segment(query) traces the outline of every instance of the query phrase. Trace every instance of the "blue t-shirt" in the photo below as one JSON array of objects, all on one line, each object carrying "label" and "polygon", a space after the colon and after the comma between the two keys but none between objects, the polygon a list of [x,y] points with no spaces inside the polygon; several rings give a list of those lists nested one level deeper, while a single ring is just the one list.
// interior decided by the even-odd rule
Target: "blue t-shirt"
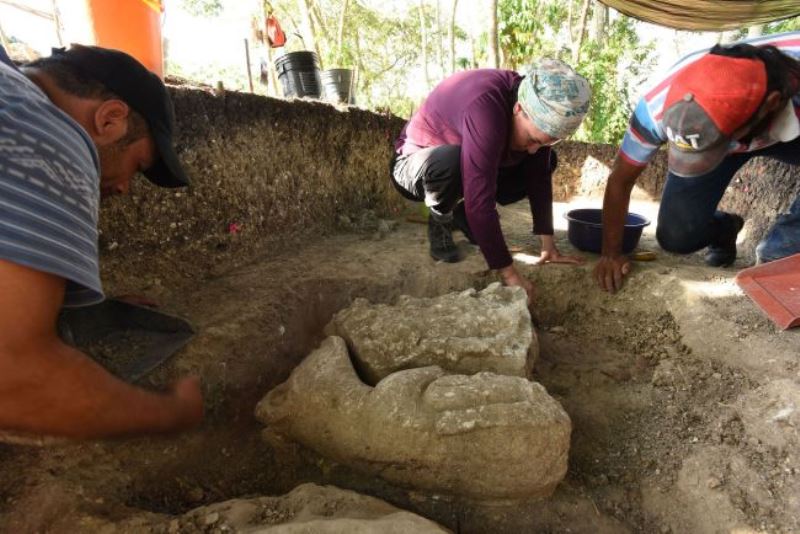
[{"label": "blue t-shirt", "polygon": [[[680,60],[663,76],[658,77],[651,81],[651,87],[639,101],[621,145],[619,155],[629,163],[638,166],[648,165],[662,144],[668,141],[666,132],[662,124],[665,100],[675,76],[688,66],[705,55],[709,51],[705,49],[689,54]],[[800,93],[798,93],[781,113],[775,115],[765,134],[752,140],[747,144],[731,140],[729,153],[754,152],[780,142],[788,142],[800,135]],[[800,31],[790,32],[747,39],[739,42],[758,46],[772,45],[788,56],[800,61]]]},{"label": "blue t-shirt", "polygon": [[64,306],[82,306],[102,301],[103,295],[99,274],[97,225],[99,204],[99,161],[93,142],[87,133],[79,124],[53,104],[42,91],[11,62],[4,49],[0,46],[0,259],[64,278],[67,282]]}]

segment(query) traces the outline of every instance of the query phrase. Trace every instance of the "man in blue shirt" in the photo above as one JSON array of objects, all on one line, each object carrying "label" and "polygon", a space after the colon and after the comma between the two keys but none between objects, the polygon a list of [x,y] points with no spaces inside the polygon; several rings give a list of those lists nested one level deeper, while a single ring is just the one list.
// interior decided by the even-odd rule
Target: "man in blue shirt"
[{"label": "man in blue shirt", "polygon": [[189,183],[171,146],[174,115],[167,91],[160,79],[127,54],[112,50],[77,45],[17,69],[0,47],[0,433],[92,438],[177,430],[194,426],[202,419],[203,407],[198,381],[192,377],[177,382],[169,393],[150,392],[118,380],[84,354],[60,341],[56,331],[56,320],[62,306],[82,306],[103,300],[98,264],[97,223],[100,196],[126,192],[132,176],[140,171],[158,186],[175,187]]},{"label": "man in blue shirt", "polygon": [[[662,145],[668,144],[669,171],[662,195],[657,226],[657,239],[663,249],[684,255],[707,247],[706,262],[712,266],[730,266],[737,257],[736,238],[745,221],[738,215],[717,210],[718,206],[735,173],[748,161],[757,156],[774,158],[793,165],[800,165],[800,31],[760,37],[736,44],[695,52],[682,59],[664,76],[655,79],[636,107],[607,184],[604,198],[602,255],[594,270],[594,276],[601,288],[611,292],[619,290],[630,269],[630,261],[621,252],[623,227],[632,189],[638,177]],[[769,261],[800,252],[800,197],[795,199],[787,214],[781,214],[756,250],[758,261]]]}]

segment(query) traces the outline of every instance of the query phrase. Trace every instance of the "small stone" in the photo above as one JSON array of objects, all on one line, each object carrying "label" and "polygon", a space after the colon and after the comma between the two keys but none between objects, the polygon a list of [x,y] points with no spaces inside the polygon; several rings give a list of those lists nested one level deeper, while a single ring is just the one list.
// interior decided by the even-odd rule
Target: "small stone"
[{"label": "small stone", "polygon": [[212,525],[216,523],[219,519],[219,515],[217,512],[213,512],[205,516],[204,520],[204,524],[207,525]]},{"label": "small stone", "polygon": [[112,241],[107,247],[109,251],[114,250],[119,246],[117,242],[116,241]]},{"label": "small stone", "polygon": [[203,489],[199,487],[195,487],[189,491],[187,495],[189,500],[192,502],[197,502],[201,501],[204,497],[204,493]]},{"label": "small stone", "polygon": [[720,487],[722,485],[722,481],[716,477],[713,476],[708,478],[707,483],[708,488],[713,489]]},{"label": "small stone", "polygon": [[178,520],[174,519],[169,522],[168,531],[169,534],[176,534],[178,533],[180,528],[180,524]]},{"label": "small stone", "polygon": [[383,234],[389,233],[394,231],[398,226],[398,222],[393,220],[380,219],[378,223],[378,230]]},{"label": "small stone", "polygon": [[566,331],[565,327],[561,326],[554,326],[550,328],[550,332],[553,333],[565,333]]}]

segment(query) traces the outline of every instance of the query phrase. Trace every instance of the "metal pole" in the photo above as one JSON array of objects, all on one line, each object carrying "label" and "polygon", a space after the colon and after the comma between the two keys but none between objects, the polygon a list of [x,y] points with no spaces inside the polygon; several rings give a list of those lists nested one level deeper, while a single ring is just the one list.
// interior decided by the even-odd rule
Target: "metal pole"
[{"label": "metal pole", "polygon": [[251,68],[250,61],[249,46],[248,39],[245,37],[244,41],[247,69],[248,79],[250,91],[252,93],[254,93],[254,88],[252,78]]}]

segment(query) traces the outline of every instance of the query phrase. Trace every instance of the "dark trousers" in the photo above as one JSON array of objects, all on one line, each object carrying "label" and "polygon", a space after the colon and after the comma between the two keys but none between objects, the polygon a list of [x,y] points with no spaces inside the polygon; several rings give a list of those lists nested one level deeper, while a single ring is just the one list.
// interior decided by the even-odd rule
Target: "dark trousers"
[{"label": "dark trousers", "polygon": [[[415,201],[424,201],[434,214],[444,219],[448,218],[459,201],[463,200],[463,188],[460,163],[461,149],[460,145],[441,145],[420,150],[410,155],[400,155],[393,161],[392,180],[395,186],[405,198]],[[528,197],[528,186],[522,163],[513,166],[499,168],[495,201],[501,205],[511,204]],[[555,151],[550,156],[551,171],[555,169],[556,163]],[[548,197],[547,202],[552,202]]]},{"label": "dark trousers", "polygon": [[[755,152],[729,155],[717,168],[703,176],[691,178],[685,178],[669,173],[663,190],[658,217],[657,238],[662,248],[670,252],[683,253],[690,253],[718,243],[719,236],[729,234],[733,222],[728,214],[716,209],[727,187],[738,170],[753,157],[760,156],[772,157],[791,164],[800,164],[800,138],[788,143],[780,143]],[[775,224],[783,224],[782,232],[797,235],[800,231],[800,208],[797,214],[785,216]],[[800,246],[800,237],[796,242]]]}]

